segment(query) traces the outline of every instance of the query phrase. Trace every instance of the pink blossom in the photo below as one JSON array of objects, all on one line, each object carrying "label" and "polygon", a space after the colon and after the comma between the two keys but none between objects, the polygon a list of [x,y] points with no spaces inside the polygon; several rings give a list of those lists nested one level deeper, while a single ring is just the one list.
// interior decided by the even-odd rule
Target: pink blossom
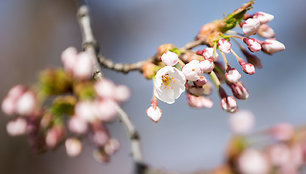
[{"label": "pink blossom", "polygon": [[22,135],[26,133],[27,125],[27,121],[25,119],[21,118],[17,118],[17,119],[11,121],[7,123],[7,124],[6,128],[9,135],[13,136],[17,136]]},{"label": "pink blossom", "polygon": [[251,52],[257,52],[261,50],[261,43],[257,40],[253,38],[244,38],[243,41],[247,44],[248,48]]},{"label": "pink blossom", "polygon": [[35,108],[36,102],[36,98],[33,92],[29,91],[27,91],[21,96],[17,99],[16,104],[16,113],[20,114],[21,115],[27,115],[32,114]]},{"label": "pink blossom", "polygon": [[237,103],[236,99],[232,96],[230,96],[222,98],[220,104],[222,109],[228,112],[233,113],[237,111]]},{"label": "pink blossom", "polygon": [[233,115],[230,116],[229,121],[230,128],[233,133],[238,134],[246,134],[250,132],[253,128],[255,123],[255,119],[253,113],[249,111],[245,110],[240,110],[242,111],[239,111]]},{"label": "pink blossom", "polygon": [[119,140],[113,139],[111,139],[105,144],[104,149],[105,153],[108,155],[112,155],[119,149],[120,145],[118,141]]},{"label": "pink blossom", "polygon": [[176,53],[174,53],[170,51],[166,51],[161,57],[162,62],[166,65],[169,66],[173,66],[177,64],[179,60],[179,59]]},{"label": "pink blossom", "polygon": [[251,35],[257,34],[256,33],[260,25],[260,21],[256,18],[250,18],[245,21],[241,23],[241,25],[244,35],[248,37]]},{"label": "pink blossom", "polygon": [[93,134],[92,139],[95,144],[99,146],[102,146],[106,144],[106,143],[109,139],[109,137],[106,131],[102,129],[100,129],[96,131]]},{"label": "pink blossom", "polygon": [[187,97],[187,99],[189,106],[197,108],[211,108],[213,106],[213,102],[210,98],[202,96],[195,96],[188,94]]},{"label": "pink blossom", "polygon": [[199,79],[202,74],[202,72],[200,68],[200,65],[198,60],[193,60],[191,61],[185,65],[182,69],[183,74],[184,74],[186,79],[191,81],[195,81]]},{"label": "pink blossom", "polygon": [[75,65],[77,61],[77,55],[78,57],[77,49],[74,47],[69,47],[63,51],[61,55],[61,59],[63,64],[66,71],[67,72],[68,72],[72,73],[74,69]]},{"label": "pink blossom", "polygon": [[269,158],[272,164],[278,167],[281,166],[285,165],[286,163],[290,162],[290,150],[287,145],[281,144],[275,144],[270,147],[267,152]]},{"label": "pink blossom", "polygon": [[242,69],[245,73],[251,75],[255,73],[255,68],[253,64],[249,63],[241,63]]},{"label": "pink blossom", "polygon": [[97,119],[95,113],[96,115],[95,111],[96,111],[94,103],[89,101],[82,101],[78,103],[77,103],[75,107],[75,115],[81,119],[82,119],[88,122],[93,122]]},{"label": "pink blossom", "polygon": [[55,148],[56,146],[60,141],[62,137],[63,132],[62,127],[58,126],[55,126],[48,130],[46,135],[45,140],[47,147],[53,149],[51,148]]},{"label": "pink blossom", "polygon": [[275,35],[274,30],[266,24],[262,24],[261,26],[260,24],[259,30],[258,28],[257,34],[262,37],[269,38],[273,38]]},{"label": "pink blossom", "polygon": [[226,73],[225,74],[226,79],[230,82],[232,83],[236,83],[240,80],[241,76],[241,75],[236,69],[232,69],[230,70]]},{"label": "pink blossom", "polygon": [[218,46],[221,52],[228,54],[230,53],[231,49],[231,43],[225,39],[223,39],[223,38],[218,41]]},{"label": "pink blossom", "polygon": [[264,41],[262,45],[262,47],[263,51],[269,54],[271,54],[281,51],[285,50],[285,45],[278,41],[274,39],[268,39]]},{"label": "pink blossom", "polygon": [[95,115],[97,115],[97,119],[98,118],[103,121],[113,121],[116,117],[117,112],[116,107],[117,107],[117,103],[110,99],[106,99],[95,103],[96,111]]},{"label": "pink blossom", "polygon": [[112,98],[114,96],[115,90],[115,84],[111,81],[107,79],[103,79],[101,80],[100,80],[96,82],[94,87],[96,92],[98,96],[104,98],[104,99],[107,98]]},{"label": "pink blossom", "polygon": [[2,102],[2,109],[5,114],[10,115],[14,114],[15,110],[16,104],[15,100],[11,97],[7,96]]},{"label": "pink blossom", "polygon": [[270,134],[276,139],[280,141],[286,141],[290,139],[291,138],[292,138],[294,131],[294,129],[292,125],[288,123],[281,123],[275,126],[270,129]]},{"label": "pink blossom", "polygon": [[75,116],[73,116],[69,119],[68,123],[68,127],[71,132],[78,134],[83,134],[87,132],[88,127],[88,123],[79,117]]},{"label": "pink blossom", "polygon": [[113,98],[117,101],[119,102],[123,102],[129,99],[130,95],[130,91],[128,87],[124,85],[121,85],[117,86],[114,90],[114,94]]},{"label": "pink blossom", "polygon": [[91,54],[87,52],[82,52],[78,54],[78,57],[73,68],[73,75],[78,79],[82,80],[91,78],[93,74],[93,65],[94,55]]},{"label": "pink blossom", "polygon": [[70,138],[66,140],[65,143],[66,151],[67,155],[71,157],[75,157],[79,155],[81,153],[82,149],[82,144],[80,140],[76,138]]},{"label": "pink blossom", "polygon": [[269,167],[268,162],[265,155],[258,151],[259,150],[251,149],[246,149],[241,155],[238,160],[238,166],[241,173],[246,174],[267,174],[269,171]]},{"label": "pink blossom", "polygon": [[194,84],[199,87],[200,87],[206,84],[207,83],[207,79],[203,76],[201,76],[200,79],[199,79],[196,81],[194,81]]}]

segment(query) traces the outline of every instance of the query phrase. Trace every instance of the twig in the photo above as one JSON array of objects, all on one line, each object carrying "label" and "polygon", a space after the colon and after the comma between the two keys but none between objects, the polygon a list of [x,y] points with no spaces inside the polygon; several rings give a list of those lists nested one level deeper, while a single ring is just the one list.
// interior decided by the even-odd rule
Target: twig
[{"label": "twig", "polygon": [[[98,80],[103,78],[103,75],[99,64],[97,55],[99,54],[98,45],[94,37],[91,26],[90,21],[89,10],[87,4],[85,0],[78,0],[79,7],[78,10],[77,15],[81,30],[82,34],[83,46],[84,51],[91,53],[95,55],[97,59],[93,60],[94,62],[94,68],[95,70],[94,75],[94,79]],[[138,133],[137,132],[129,117],[126,112],[125,113],[119,105],[116,109],[118,113],[118,116],[124,126],[125,126],[128,133],[130,137],[132,157],[135,163],[136,164],[140,164],[142,161],[142,155],[141,150]]]}]

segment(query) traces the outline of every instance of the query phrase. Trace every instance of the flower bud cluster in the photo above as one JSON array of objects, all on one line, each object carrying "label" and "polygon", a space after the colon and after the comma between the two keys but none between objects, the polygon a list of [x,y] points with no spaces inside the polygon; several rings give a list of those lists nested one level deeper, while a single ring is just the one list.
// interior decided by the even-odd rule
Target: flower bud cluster
[{"label": "flower bud cluster", "polygon": [[115,121],[117,113],[117,108],[119,104],[128,100],[130,96],[130,91],[125,85],[115,85],[112,81],[105,79],[94,81],[91,79],[93,70],[92,59],[91,55],[85,52],[77,53],[76,48],[70,47],[65,50],[62,54],[62,59],[64,66],[64,70],[60,69],[48,69],[42,72],[37,86],[35,90],[22,85],[17,85],[12,88],[2,102],[2,111],[8,115],[15,116],[13,120],[7,123],[7,131],[9,135],[15,136],[28,134],[30,145],[37,151],[41,152],[55,148],[64,142],[66,150],[68,156],[74,157],[79,155],[82,150],[82,139],[88,137],[96,147],[95,158],[99,161],[108,161],[110,156],[114,154],[119,148],[119,142],[111,137],[104,124]]}]

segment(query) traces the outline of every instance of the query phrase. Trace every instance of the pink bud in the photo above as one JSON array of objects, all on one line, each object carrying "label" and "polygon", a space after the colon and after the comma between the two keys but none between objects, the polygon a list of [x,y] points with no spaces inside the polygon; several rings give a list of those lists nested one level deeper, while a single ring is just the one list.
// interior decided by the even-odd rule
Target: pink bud
[{"label": "pink bud", "polygon": [[209,60],[205,60],[201,61],[199,66],[200,66],[201,71],[204,73],[210,73],[214,68],[215,67],[214,62],[213,62]]},{"label": "pink bud", "polygon": [[93,134],[92,139],[95,144],[99,146],[102,146],[106,144],[106,143],[109,139],[109,137],[106,131],[102,129],[100,129],[96,131]]},{"label": "pink bud", "polygon": [[242,100],[246,100],[249,96],[249,94],[248,90],[244,87],[243,83],[239,81],[240,82],[234,83],[236,84],[231,84],[230,86],[232,90],[233,95],[238,99]]},{"label": "pink bud", "polygon": [[243,63],[245,64],[241,64],[242,68],[242,69],[246,74],[253,75],[255,72],[255,68],[253,64],[247,63]]},{"label": "pink bud", "polygon": [[203,76],[201,76],[200,79],[199,79],[193,83],[197,86],[200,87],[201,87],[207,83],[207,79]]},{"label": "pink bud", "polygon": [[21,118],[17,118],[17,119],[11,121],[7,123],[7,124],[6,128],[9,135],[13,136],[17,136],[22,135],[26,133],[27,125],[27,123],[25,119]]},{"label": "pink bud", "polygon": [[25,91],[26,93],[27,87],[23,85],[17,85],[13,87],[12,87],[8,93],[8,97],[10,97],[14,99],[16,99],[20,97]]},{"label": "pink bud", "polygon": [[195,96],[199,96],[203,95],[204,91],[204,88],[203,87],[191,86],[188,90],[189,93],[195,95]]},{"label": "pink bud", "polygon": [[174,53],[170,51],[166,51],[161,57],[162,62],[166,65],[169,66],[173,66],[177,64],[179,59],[176,53]]},{"label": "pink bud", "polygon": [[77,61],[77,55],[78,57],[77,49],[73,47],[69,47],[63,51],[61,57],[62,62],[64,66],[66,72],[72,72]]},{"label": "pink bud", "polygon": [[246,134],[250,132],[250,130],[252,130],[254,126],[255,120],[253,113],[249,111],[245,110],[240,110],[242,111],[239,111],[233,115],[230,116],[229,121],[230,128],[233,133],[238,134]]},{"label": "pink bud", "polygon": [[238,108],[237,109],[237,104],[236,100],[233,96],[230,96],[222,98],[220,104],[221,104],[221,108],[226,111],[232,113],[236,112]]},{"label": "pink bud", "polygon": [[113,96],[115,100],[119,102],[123,102],[129,99],[130,95],[130,91],[128,87],[124,85],[120,85],[116,87],[114,91],[114,96]]},{"label": "pink bud", "polygon": [[73,69],[73,73],[75,78],[82,80],[90,79],[92,77],[93,73],[93,60],[95,59],[94,55],[91,54],[87,52],[80,52],[78,56],[74,66]]},{"label": "pink bud", "polygon": [[244,38],[243,41],[247,44],[248,48],[251,52],[257,52],[261,50],[261,45],[259,41],[253,38]]},{"label": "pink bud", "polygon": [[82,101],[78,103],[77,103],[75,107],[75,115],[81,119],[83,119],[85,121],[90,122],[94,122],[96,120],[95,113],[95,106],[93,102],[87,101]]},{"label": "pink bud", "polygon": [[187,80],[194,81],[198,80],[202,74],[202,72],[200,68],[200,64],[198,60],[192,60],[183,67],[182,71],[185,76]]},{"label": "pink bud", "polygon": [[221,52],[228,54],[230,53],[231,49],[231,43],[225,39],[223,39],[223,38],[218,41],[218,46]]},{"label": "pink bud", "polygon": [[217,52],[218,51],[215,51],[215,55],[213,56],[213,54],[214,48],[210,47],[209,48],[205,48],[203,51],[202,55],[203,55],[205,59],[210,59],[208,58],[213,57],[214,60],[214,61],[218,61],[219,55]]},{"label": "pink bud", "polygon": [[75,157],[79,155],[81,153],[82,149],[82,144],[80,140],[76,138],[70,138],[66,140],[65,143],[66,151],[67,155],[71,157]]},{"label": "pink bud", "polygon": [[79,117],[75,116],[73,116],[69,119],[68,123],[68,127],[71,132],[78,134],[83,134],[87,132],[88,127],[88,123]]},{"label": "pink bud", "polygon": [[230,70],[226,73],[225,74],[226,79],[230,82],[232,83],[236,83],[240,80],[241,76],[241,75],[236,69],[232,69]]},{"label": "pink bud", "polygon": [[36,98],[33,92],[29,91],[26,91],[21,97],[20,96],[16,102],[16,112],[21,115],[27,115],[32,114],[35,108],[36,102]]},{"label": "pink bud", "polygon": [[45,140],[47,147],[53,149],[51,148],[55,148],[56,146],[60,141],[62,137],[63,133],[62,127],[60,126],[55,126],[48,130],[46,135]]},{"label": "pink bud", "polygon": [[281,123],[275,126],[270,129],[270,134],[276,139],[280,141],[286,141],[290,139],[290,137],[291,139],[294,133],[294,129],[292,125],[287,123]]},{"label": "pink bud", "polygon": [[153,121],[156,123],[161,119],[162,113],[161,109],[156,105],[152,105],[151,103],[151,105],[146,111],[147,116]]},{"label": "pink bud", "polygon": [[107,100],[103,100],[96,103],[96,114],[99,119],[103,121],[113,121],[116,117],[117,112],[116,107],[117,107],[117,103],[110,99],[105,99]]},{"label": "pink bud", "polygon": [[118,141],[119,140],[113,139],[111,139],[105,144],[104,149],[105,153],[108,155],[112,155],[119,149],[120,145]]},{"label": "pink bud", "polygon": [[278,41],[274,39],[268,39],[264,41],[262,45],[262,48],[264,52],[268,54],[272,54],[277,52],[285,50],[285,45]]},{"label": "pink bud", "polygon": [[98,96],[104,98],[104,99],[108,98],[112,98],[114,96],[115,84],[111,81],[107,79],[102,79],[104,80],[100,80],[95,83],[94,87],[96,92]]},{"label": "pink bud", "polygon": [[238,167],[240,172],[244,174],[267,174],[269,170],[268,160],[267,160],[265,155],[262,153],[254,149],[246,149],[241,155],[238,160]]},{"label": "pink bud", "polygon": [[260,21],[256,18],[250,18],[248,19],[242,23],[241,24],[242,29],[245,36],[246,35],[248,38],[251,35],[257,34],[256,33],[260,25]]},{"label": "pink bud", "polygon": [[254,14],[254,18],[259,20],[260,22],[260,24],[265,24],[269,22],[274,19],[274,16],[270,14],[263,12],[258,12]]},{"label": "pink bud", "polygon": [[210,98],[202,96],[197,97],[189,94],[187,94],[187,99],[189,106],[197,108],[211,108],[213,106],[213,102]]},{"label": "pink bud", "polygon": [[261,26],[260,24],[259,30],[258,28],[257,34],[262,37],[269,38],[273,38],[275,35],[274,30],[266,24],[262,24]]},{"label": "pink bud", "polygon": [[16,104],[15,100],[11,97],[7,96],[2,102],[2,109],[5,114],[10,115],[14,114],[15,110]]}]

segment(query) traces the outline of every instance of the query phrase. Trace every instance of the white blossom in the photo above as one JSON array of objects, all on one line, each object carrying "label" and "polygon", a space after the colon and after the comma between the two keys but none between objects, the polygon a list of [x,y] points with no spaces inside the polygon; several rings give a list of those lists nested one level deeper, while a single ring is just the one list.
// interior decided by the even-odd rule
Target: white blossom
[{"label": "white blossom", "polygon": [[251,131],[254,126],[255,120],[253,113],[249,111],[245,110],[240,110],[242,111],[239,111],[233,115],[230,116],[229,121],[230,128],[233,133],[240,134],[244,134],[249,133],[250,129]]},{"label": "white blossom", "polygon": [[179,59],[176,53],[170,51],[166,51],[161,57],[162,62],[166,65],[169,66],[173,66],[177,64],[179,60]]},{"label": "white blossom", "polygon": [[238,160],[238,165],[239,169],[242,174],[267,174],[269,169],[268,162],[268,161],[265,155],[258,151],[254,149],[246,149],[241,155]]},{"label": "white blossom", "polygon": [[146,111],[147,116],[153,121],[156,123],[161,119],[162,113],[161,109],[157,106],[150,106]]},{"label": "white blossom", "polygon": [[269,22],[274,19],[274,16],[270,14],[263,12],[258,12],[254,14],[254,18],[259,20],[260,22],[260,24],[265,24]]},{"label": "white blossom", "polygon": [[176,68],[169,66],[165,66],[157,72],[155,76],[154,87],[154,94],[158,99],[167,103],[170,104],[174,103],[177,98],[181,95],[181,93],[185,91],[185,84],[186,80],[184,75],[181,71]]},{"label": "white blossom", "polygon": [[241,75],[236,69],[232,69],[228,71],[225,75],[226,79],[230,82],[232,83],[236,83],[240,80],[241,76]]},{"label": "white blossom", "polygon": [[214,68],[215,67],[214,62],[213,62],[209,60],[204,60],[200,62],[200,68],[203,73],[207,73],[211,72]]},{"label": "white blossom", "polygon": [[221,52],[228,54],[230,53],[231,49],[231,43],[225,39],[223,39],[223,38],[218,41],[218,46]]},{"label": "white blossom", "polygon": [[219,55],[216,50],[215,53],[214,58],[213,56],[214,48],[210,47],[209,48],[205,48],[203,51],[203,55],[205,59],[207,59],[211,57],[213,57],[215,62],[218,61]]},{"label": "white blossom", "polygon": [[25,119],[21,118],[17,118],[17,119],[11,121],[7,123],[7,124],[6,128],[9,135],[13,136],[17,136],[22,135],[26,133],[27,125],[27,123]]},{"label": "white blossom", "polygon": [[262,45],[263,51],[269,54],[271,54],[281,51],[285,50],[285,45],[278,41],[274,39],[268,39],[264,41]]},{"label": "white blossom", "polygon": [[65,146],[67,155],[71,157],[75,157],[79,155],[81,153],[82,149],[82,144],[80,140],[76,138],[70,138],[65,141]]},{"label": "white blossom", "polygon": [[186,79],[191,81],[195,81],[199,79],[202,74],[202,72],[200,68],[200,65],[198,60],[193,60],[191,61],[185,65],[182,69],[183,74],[184,74]]},{"label": "white blossom", "polygon": [[220,104],[222,109],[228,112],[232,113],[237,111],[237,103],[236,99],[233,96],[229,96],[225,98],[222,98]]},{"label": "white blossom", "polygon": [[261,26],[260,24],[259,30],[258,28],[257,34],[262,37],[269,38],[273,38],[275,35],[274,30],[266,24],[262,24]]},{"label": "white blossom", "polygon": [[257,31],[260,25],[260,21],[256,18],[250,18],[248,19],[241,24],[242,29],[245,36],[246,34],[247,38],[248,36],[256,34]]},{"label": "white blossom", "polygon": [[32,113],[34,111],[36,103],[36,98],[33,93],[34,92],[29,91],[27,92],[25,92],[21,97],[20,96],[16,102],[16,112],[21,115],[28,115]]}]

